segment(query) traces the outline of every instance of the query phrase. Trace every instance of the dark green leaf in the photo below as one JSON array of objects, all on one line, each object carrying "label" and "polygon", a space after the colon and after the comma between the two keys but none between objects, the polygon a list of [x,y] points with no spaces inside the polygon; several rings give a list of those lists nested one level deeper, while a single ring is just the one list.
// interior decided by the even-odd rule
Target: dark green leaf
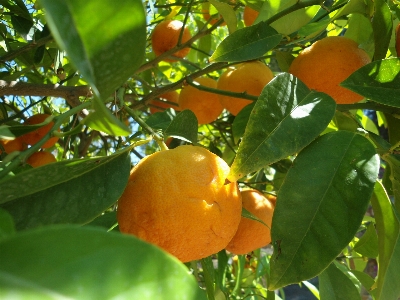
[{"label": "dark green leaf", "polygon": [[327,127],[335,112],[336,105],[333,99],[326,94],[309,90],[303,83],[293,76],[287,73],[282,73],[274,78],[263,90],[252,111],[246,129],[245,133],[230,171],[228,179],[233,182],[247,174],[258,170],[272,163],[280,160],[299,151],[315,139]]},{"label": "dark green leaf", "polygon": [[180,138],[195,144],[197,143],[197,136],[198,124],[197,119],[194,113],[190,110],[183,110],[176,116],[168,127],[164,132],[165,136],[170,136]]},{"label": "dark green leaf", "polygon": [[146,41],[146,20],[142,1],[138,0],[116,1],[110,0],[99,1],[95,0],[41,0],[41,4],[46,12],[45,17],[55,39],[60,46],[67,51],[69,58],[92,87],[95,94],[100,98],[104,99],[110,96],[112,92],[133,74],[144,60]]},{"label": "dark green leaf", "polygon": [[235,143],[238,143],[241,137],[242,138],[243,137],[252,109],[254,108],[255,102],[244,107],[237,115],[234,120],[232,124],[232,132],[234,139]]},{"label": "dark green leaf", "polygon": [[380,60],[385,58],[387,53],[392,34],[392,30],[393,24],[391,11],[387,3],[383,0],[373,0],[374,6],[374,16],[372,20],[372,24],[374,37],[375,50],[374,55],[374,60]]},{"label": "dark green leaf", "polygon": [[112,135],[117,136],[128,136],[131,132],[131,130],[117,118],[110,111],[98,97],[94,97],[93,102],[93,106],[94,110],[86,117],[82,121],[83,124],[85,124],[93,129]]},{"label": "dark green leaf", "polygon": [[26,40],[28,40],[28,35],[33,25],[33,21],[17,15],[12,15],[11,18],[11,22],[15,30]]},{"label": "dark green leaf", "polygon": [[358,242],[354,246],[353,250],[364,256],[371,258],[376,258],[378,255],[378,238],[375,227],[373,223],[370,223],[365,232]]},{"label": "dark green leaf", "polygon": [[258,24],[240,29],[231,34],[221,42],[211,57],[210,61],[220,62],[229,61],[245,61],[259,58],[267,52],[277,46],[282,39],[282,35],[277,33],[275,30],[264,22],[257,23]]},{"label": "dark green leaf", "polygon": [[85,299],[191,299],[195,300],[206,299],[204,292],[200,290],[193,276],[189,274],[187,268],[176,259],[158,248],[134,237],[117,233],[108,233],[101,229],[86,227],[69,226],[63,225],[27,231],[0,242],[0,291],[3,299]]},{"label": "dark green leaf", "polygon": [[34,60],[35,64],[40,64],[43,59],[46,47],[45,45],[38,47],[35,52],[34,55]]},{"label": "dark green leaf", "polygon": [[373,146],[368,139],[356,133],[345,131],[334,131],[320,137],[299,153],[280,188],[272,222],[272,239],[275,250],[271,259],[271,277],[268,288],[273,289],[312,278],[324,270],[353,238],[361,223],[369,202],[378,173],[379,167],[379,159]]},{"label": "dark green leaf", "polygon": [[165,130],[170,124],[173,118],[170,113],[167,110],[162,112],[157,112],[153,114],[152,113],[146,121],[146,124],[150,126],[151,128],[156,129],[161,129]]},{"label": "dark green leaf", "polygon": [[203,270],[203,274],[205,283],[206,293],[207,291],[208,300],[215,300],[215,287],[214,289],[215,273],[211,256],[201,259],[201,265]]},{"label": "dark green leaf", "polygon": [[321,299],[328,300],[344,300],[342,299],[351,300],[361,300],[361,296],[358,290],[351,280],[338,268],[336,267],[335,263],[333,263],[319,275],[319,287],[320,295]]},{"label": "dark green leaf", "polygon": [[361,68],[348,77],[348,78],[340,84],[342,86],[351,90],[367,98],[379,103],[396,107],[400,107],[400,103],[398,100],[398,96],[400,93],[400,58],[391,58],[386,60],[375,61]]},{"label": "dark green leaf", "polygon": [[0,208],[0,241],[5,238],[15,233],[15,227],[13,219],[11,215],[5,210]]},{"label": "dark green leaf", "polygon": [[379,253],[378,262],[379,266],[376,291],[374,290],[376,298],[381,300],[392,299],[398,299],[400,296],[400,272],[398,272],[398,267],[400,264],[400,222],[394,211],[391,203],[383,187],[380,182],[377,181],[371,201],[373,208],[375,218],[379,244]]},{"label": "dark green leaf", "polygon": [[14,218],[17,229],[30,228],[49,224],[70,223],[84,224],[92,220],[117,201],[124,189],[128,179],[130,170],[130,161],[129,152],[131,146],[121,151],[106,157],[68,160],[39,167],[21,173],[11,178],[0,181],[0,197],[1,207],[9,212]]},{"label": "dark green leaf", "polygon": [[108,230],[117,224],[117,220],[116,211],[111,211],[113,212],[106,212],[96,218],[91,222],[86,225],[90,226],[97,226],[102,227]]},{"label": "dark green leaf", "polygon": [[364,272],[355,270],[351,270],[351,271],[354,275],[360,282],[364,287],[371,295],[375,295],[374,291],[371,291],[371,288],[375,283],[374,279],[371,276]]},{"label": "dark green leaf", "polygon": [[392,184],[392,188],[394,196],[395,201],[394,202],[397,213],[399,213],[400,215],[400,155],[398,154],[386,154],[382,156],[383,160],[384,160],[389,164],[391,173],[390,175],[390,179]]},{"label": "dark green leaf", "polygon": [[[28,20],[32,20],[32,16],[30,14],[23,1],[24,0],[16,0],[12,1],[8,0],[0,0],[0,5],[2,5],[11,11],[10,12],[10,13],[23,17]],[[12,4],[13,1],[16,5]]]}]

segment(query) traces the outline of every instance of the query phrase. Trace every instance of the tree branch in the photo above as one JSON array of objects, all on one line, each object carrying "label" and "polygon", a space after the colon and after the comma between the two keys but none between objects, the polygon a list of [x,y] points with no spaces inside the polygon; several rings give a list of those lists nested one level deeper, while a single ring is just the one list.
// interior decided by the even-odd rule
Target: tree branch
[{"label": "tree branch", "polygon": [[0,79],[0,96],[8,95],[23,96],[44,96],[57,97],[64,98],[73,108],[80,104],[79,97],[88,97],[93,96],[89,86],[64,86],[57,84],[34,84],[30,83],[13,81],[9,82]]}]

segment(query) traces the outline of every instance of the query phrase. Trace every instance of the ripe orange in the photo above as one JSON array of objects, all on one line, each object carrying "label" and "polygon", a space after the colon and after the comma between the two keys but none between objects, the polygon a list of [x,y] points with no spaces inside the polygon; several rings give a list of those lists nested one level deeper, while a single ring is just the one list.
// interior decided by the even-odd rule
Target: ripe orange
[{"label": "ripe orange", "polygon": [[35,168],[40,166],[48,164],[53,162],[57,162],[57,161],[53,154],[49,152],[43,151],[33,153],[27,160],[27,163],[33,167]]},{"label": "ripe orange", "polygon": [[[153,99],[149,101],[150,107],[150,113],[155,114],[153,113],[160,112],[161,112],[168,108],[172,108],[178,111],[179,110],[178,105],[179,97],[179,93],[175,91],[170,91],[160,95],[158,99]],[[171,104],[176,102],[176,105]],[[168,103],[168,102],[172,102],[173,103]]]},{"label": "ripe orange", "polygon": [[[210,3],[206,3],[208,2],[202,4],[202,13],[205,20],[207,21],[211,18],[212,18],[209,24],[214,25],[221,17],[221,15],[210,15]],[[220,25],[222,26],[226,25],[226,22],[224,22]]]},{"label": "ripe orange", "polygon": [[245,6],[243,15],[243,19],[246,26],[250,26],[253,25],[254,21],[255,21],[259,14],[259,12],[255,10],[248,6]]},{"label": "ripe orange", "polygon": [[[164,20],[157,25],[154,29],[151,36],[152,48],[156,56],[158,56],[167,51],[168,51],[177,46],[179,39],[180,33],[183,27],[183,23],[178,20]],[[191,37],[189,29],[185,26],[181,40],[181,44],[187,42]],[[184,48],[172,54],[174,56],[182,58],[188,55],[190,48]],[[166,58],[168,59],[163,59],[166,61],[172,62],[177,60]]]},{"label": "ripe orange", "polygon": [[226,184],[225,180],[229,172],[229,166],[220,158],[202,147],[185,145],[172,149],[154,153],[144,158],[132,169],[126,189],[118,202],[117,218],[121,232],[135,235],[141,239],[157,245],[184,262],[200,259],[206,257],[223,249],[233,237],[239,224],[241,216],[241,196],[236,182]]},{"label": "ripe orange", "polygon": [[311,89],[323,92],[329,95],[339,104],[350,104],[360,102],[364,97],[338,85],[359,68],[371,62],[371,59],[365,51],[359,48],[357,43],[351,39],[341,36],[331,36],[322,39],[314,43],[309,47],[303,50],[293,61],[288,72],[297,77],[307,85]]},{"label": "ripe orange", "polygon": [[[184,86],[179,96],[179,106],[181,110],[188,109],[192,110],[196,116],[199,124],[207,124],[216,120],[223,110],[223,108],[220,102],[217,94],[212,93],[200,90],[192,86],[188,85]],[[213,79],[206,77],[196,78],[195,82],[201,85],[212,88],[217,88],[217,82]]]},{"label": "ripe orange", "polygon": [[[24,150],[24,148],[22,140],[20,137],[18,137],[13,140],[0,140],[0,143],[4,149],[7,154],[9,154],[12,152],[16,151],[20,151]],[[1,147],[0,149],[0,155],[2,152]]]},{"label": "ripe orange", "polygon": [[[22,135],[21,138],[23,142],[24,143],[28,145],[33,145],[35,144],[43,138],[51,129],[54,124],[54,122],[50,122],[50,123],[44,126],[26,134]],[[50,115],[46,114],[36,114],[27,119],[24,124],[27,125],[32,125],[39,124],[45,121]],[[58,137],[52,137],[44,143],[41,147],[44,148],[49,148],[55,145],[58,140]]]},{"label": "ripe orange", "polygon": [[[267,245],[271,242],[270,228],[257,221],[242,217],[240,224],[236,233],[225,249],[235,254],[245,254]],[[270,227],[271,227],[274,206],[263,194],[256,190],[246,190],[241,192],[242,198],[242,206],[246,209]]]},{"label": "ripe orange", "polygon": [[[221,90],[232,91],[230,92],[246,93],[250,95],[259,96],[265,85],[273,79],[274,75],[268,66],[258,61],[254,61],[252,62],[246,62],[238,65],[234,68],[230,68],[221,75],[218,81],[217,88]],[[221,95],[219,95],[220,101],[223,107],[227,109],[231,114],[236,116],[244,107],[252,102],[252,101],[244,99]]]}]

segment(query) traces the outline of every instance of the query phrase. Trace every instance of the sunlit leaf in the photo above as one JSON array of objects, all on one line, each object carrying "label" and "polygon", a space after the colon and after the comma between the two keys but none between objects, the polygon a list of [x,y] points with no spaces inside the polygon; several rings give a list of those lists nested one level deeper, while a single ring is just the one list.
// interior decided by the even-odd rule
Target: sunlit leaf
[{"label": "sunlit leaf", "polygon": [[379,103],[396,107],[400,107],[400,101],[398,101],[398,96],[400,93],[400,58],[391,58],[382,60],[375,61],[361,68],[348,77],[348,78],[340,84],[342,86],[351,90],[367,98]]},{"label": "sunlit leaf", "polygon": [[235,181],[247,174],[258,170],[272,163],[280,160],[299,151],[315,139],[327,127],[335,112],[336,104],[332,98],[323,93],[311,91],[298,79],[287,73],[282,73],[274,78],[263,90],[252,111],[244,135],[228,177],[229,181]]},{"label": "sunlit leaf", "polygon": [[365,232],[358,242],[354,246],[353,250],[363,255],[364,256],[371,258],[376,258],[378,255],[378,238],[375,227],[373,223],[370,223]]},{"label": "sunlit leaf", "polygon": [[138,0],[115,1],[111,0],[105,0],[101,1],[93,0],[82,1],[78,0],[41,0],[40,2],[46,12],[45,17],[55,39],[62,49],[67,51],[68,57],[91,86],[95,94],[102,99],[109,97],[115,89],[130,77],[143,61],[145,53],[146,41],[146,20],[142,1]]},{"label": "sunlit leaf", "polygon": [[398,267],[400,264],[400,222],[394,211],[391,203],[382,184],[377,181],[371,201],[375,217],[379,244],[379,252],[378,263],[379,265],[377,281],[377,285],[375,293],[376,299],[384,300],[385,299],[398,299],[400,296],[400,274],[398,271]]},{"label": "sunlit leaf", "polygon": [[41,299],[157,299],[190,299],[197,300],[206,299],[204,292],[200,290],[194,278],[188,271],[186,267],[175,258],[153,245],[144,242],[134,237],[117,233],[108,233],[101,229],[92,227],[81,227],[64,225],[26,231],[0,242],[0,287],[2,299]]},{"label": "sunlit leaf", "polygon": [[220,62],[227,61],[243,61],[256,59],[262,56],[267,52],[277,46],[282,39],[282,35],[277,33],[273,28],[263,22],[262,22],[255,25],[243,28],[232,33],[221,42],[211,57],[210,61]]},{"label": "sunlit leaf", "polygon": [[321,136],[300,152],[294,161],[279,191],[273,217],[271,230],[274,252],[271,261],[271,276],[268,288],[272,290],[294,283],[312,278],[320,273],[337,257],[353,238],[362,221],[368,205],[379,170],[379,159],[372,144],[369,140],[359,134],[347,131],[334,131]]}]

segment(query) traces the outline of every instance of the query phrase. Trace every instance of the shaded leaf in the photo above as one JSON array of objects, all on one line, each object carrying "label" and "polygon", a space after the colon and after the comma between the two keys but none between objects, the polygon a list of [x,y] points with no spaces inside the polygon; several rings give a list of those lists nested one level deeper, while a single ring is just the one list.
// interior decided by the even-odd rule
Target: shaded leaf
[{"label": "shaded leaf", "polygon": [[356,133],[345,131],[334,131],[320,137],[300,152],[294,161],[279,191],[273,218],[271,234],[274,247],[274,252],[271,261],[271,278],[267,289],[276,289],[283,286],[312,278],[320,273],[340,254],[343,249],[352,239],[360,225],[368,205],[379,170],[379,159],[375,152],[374,146],[364,137]]},{"label": "shaded leaf", "polygon": [[238,143],[240,139],[244,135],[247,124],[250,117],[251,112],[254,108],[255,102],[246,106],[241,110],[240,111],[235,118],[232,124],[232,132],[235,143]]},{"label": "shaded leaf", "polygon": [[126,186],[130,170],[130,160],[129,153],[131,146],[110,156],[85,159],[67,160],[28,170],[10,178],[0,181],[0,203],[4,203],[0,207],[8,211],[14,218],[18,230],[50,224],[65,223],[72,223],[83,224],[92,220],[117,201]]},{"label": "shaded leaf", "polygon": [[45,17],[55,39],[62,49],[66,50],[71,61],[91,86],[98,97],[104,99],[110,96],[114,90],[132,75],[144,60],[146,41],[146,25],[145,14],[142,1],[138,0],[115,1],[109,0],[100,1],[94,0],[87,0],[83,2],[79,0],[41,0],[41,4],[46,12]]},{"label": "shaded leaf", "polygon": [[193,276],[189,274],[187,268],[175,258],[153,245],[144,242],[134,237],[117,233],[108,233],[101,229],[86,227],[69,226],[63,225],[27,231],[0,242],[0,286],[1,294],[4,299],[132,299],[191,299],[195,300],[206,299],[205,294],[199,289]]},{"label": "shaded leaf", "polygon": [[164,133],[166,136],[170,136],[183,139],[192,143],[195,144],[197,143],[197,136],[198,124],[197,119],[194,113],[190,110],[184,110],[177,114],[177,115],[166,129]]},{"label": "shaded leaf", "polygon": [[372,19],[372,23],[374,39],[375,49],[374,56],[374,60],[380,60],[385,58],[388,50],[389,44],[392,34],[392,30],[393,24],[391,11],[387,3],[383,0],[373,0],[374,6],[374,16]]},{"label": "shaded leaf", "polygon": [[311,91],[298,79],[287,73],[282,73],[277,76],[264,88],[251,113],[245,133],[232,166],[228,177],[229,181],[235,181],[247,174],[258,170],[272,163],[280,160],[299,151],[315,139],[327,127],[335,112],[336,104],[331,97],[323,93]]},{"label": "shaded leaf", "polygon": [[243,61],[256,59],[262,56],[267,52],[277,46],[282,39],[282,35],[277,33],[275,30],[264,22],[257,23],[258,24],[240,29],[231,34],[220,43],[210,59],[210,61],[220,62],[231,61]]},{"label": "shaded leaf", "polygon": [[31,19],[27,19],[23,17],[21,17],[17,15],[11,15],[11,22],[15,30],[26,40],[28,40],[29,33],[31,29],[34,24],[32,20]]},{"label": "shaded leaf", "polygon": [[373,223],[370,223],[367,229],[363,235],[355,245],[353,249],[355,251],[364,256],[371,258],[376,258],[378,255],[378,238],[375,227]]},{"label": "shaded leaf", "polygon": [[375,295],[374,290],[371,291],[371,288],[375,283],[374,279],[371,276],[364,272],[355,270],[351,270],[351,271],[356,277],[364,287],[371,295]]},{"label": "shaded leaf", "polygon": [[361,296],[358,290],[351,280],[338,268],[336,267],[335,263],[333,263],[319,275],[319,290],[321,299],[328,300],[340,300],[344,299],[351,300],[361,300]]},{"label": "shaded leaf", "polygon": [[0,240],[1,240],[15,233],[15,227],[13,219],[11,215],[5,210],[0,208]]},{"label": "shaded leaf", "polygon": [[392,189],[394,197],[394,203],[397,213],[400,213],[400,155],[398,154],[390,154],[386,153],[381,157],[389,164],[390,168],[390,178],[392,185]]},{"label": "shaded leaf", "polygon": [[162,112],[157,112],[153,114],[152,114],[147,118],[146,123],[148,125],[152,128],[155,129],[161,129],[165,130],[170,124],[173,118],[170,113],[166,110]]},{"label": "shaded leaf", "polygon": [[351,75],[344,81],[340,85],[376,102],[396,107],[400,107],[400,103],[398,100],[398,96],[400,92],[400,58],[391,58],[373,62],[359,69]]},{"label": "shaded leaf", "polygon": [[98,97],[94,97],[93,102],[93,106],[94,110],[86,117],[82,121],[83,124],[85,124],[93,129],[106,133],[110,135],[119,136],[128,136],[131,132],[130,128],[123,123],[116,117],[110,111]]},{"label": "shaded leaf", "polygon": [[371,200],[372,205],[376,222],[376,226],[378,235],[379,250],[378,265],[379,265],[376,291],[374,290],[376,298],[380,300],[393,299],[398,299],[400,296],[400,274],[398,271],[398,267],[400,264],[400,222],[384,189],[380,182],[377,182]]}]

